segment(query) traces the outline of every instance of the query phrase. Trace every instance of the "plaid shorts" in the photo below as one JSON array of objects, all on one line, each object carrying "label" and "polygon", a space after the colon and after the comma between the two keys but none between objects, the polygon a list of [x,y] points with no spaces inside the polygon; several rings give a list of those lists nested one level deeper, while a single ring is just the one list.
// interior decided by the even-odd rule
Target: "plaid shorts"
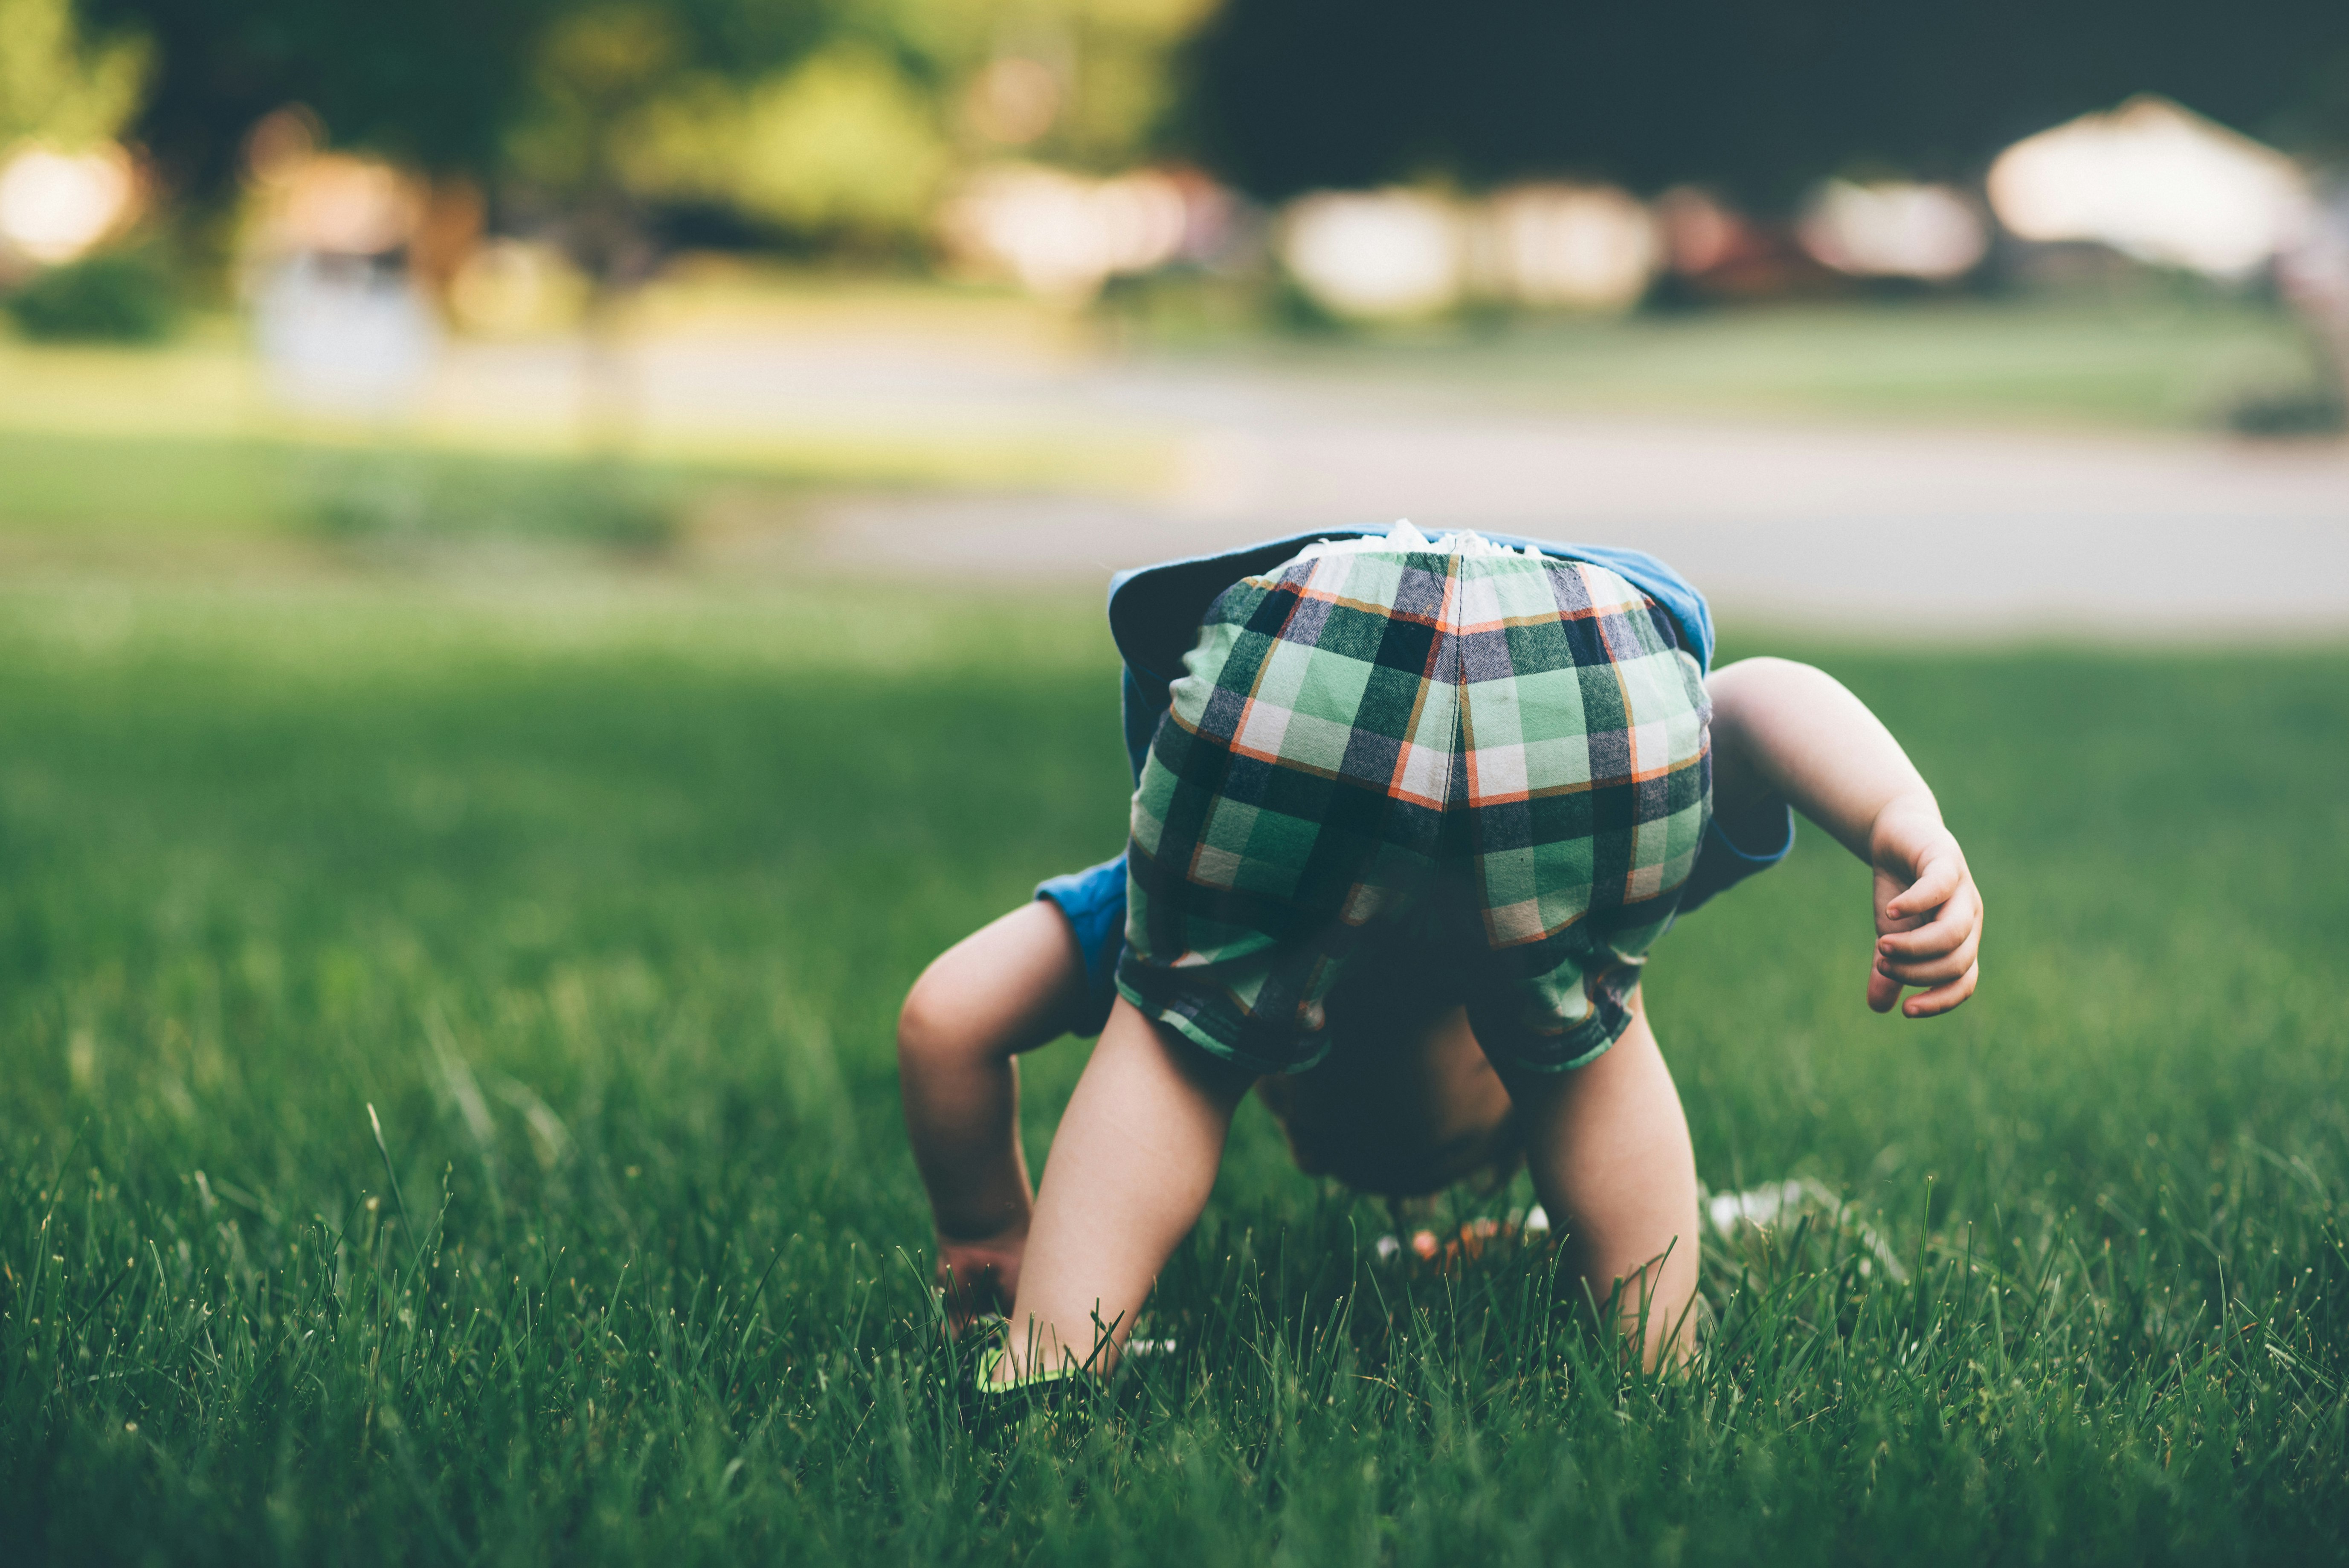
[{"label": "plaid shorts", "polygon": [[1700,670],[1666,614],[1609,570],[1555,557],[1392,549],[1309,555],[1227,588],[1211,607],[1154,738],[1133,806],[1126,936],[1117,987],[1136,1007],[1215,1054],[1262,1072],[1310,1068],[1327,1050],[1322,1004],[1349,965],[1371,951],[1391,963],[1396,945],[1455,978],[1479,1041],[1496,1061],[1556,1071],[1594,1060],[1623,1032],[1646,947],[1668,926],[1696,857],[1710,808],[1708,709]]}]

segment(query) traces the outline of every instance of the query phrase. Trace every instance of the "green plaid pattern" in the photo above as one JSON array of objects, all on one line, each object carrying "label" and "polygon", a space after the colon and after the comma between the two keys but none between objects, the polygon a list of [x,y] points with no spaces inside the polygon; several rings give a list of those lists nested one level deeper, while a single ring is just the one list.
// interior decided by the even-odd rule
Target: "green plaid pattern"
[{"label": "green plaid pattern", "polygon": [[1620,1036],[1645,950],[1670,923],[1711,809],[1707,712],[1701,671],[1666,614],[1610,571],[1558,558],[1392,550],[1325,553],[1234,584],[1214,603],[1156,732],[1133,805],[1127,937],[1117,985],[1133,1005],[1215,1053],[1261,1071],[1299,1070],[1321,1058],[1324,1000],[1371,932],[1416,912],[1414,952],[1458,976],[1478,1040],[1497,1058],[1547,1071],[1585,1064]]}]

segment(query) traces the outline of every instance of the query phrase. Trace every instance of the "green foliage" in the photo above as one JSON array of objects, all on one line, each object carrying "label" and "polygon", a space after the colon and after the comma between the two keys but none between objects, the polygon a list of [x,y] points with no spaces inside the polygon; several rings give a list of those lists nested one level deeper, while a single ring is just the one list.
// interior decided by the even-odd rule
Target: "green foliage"
[{"label": "green foliage", "polygon": [[926,225],[947,168],[949,150],[931,100],[884,57],[861,44],[847,44],[814,55],[790,72],[742,89],[709,77],[688,83],[649,108],[619,155],[631,186],[647,194],[722,202],[800,232],[858,236],[919,235]]},{"label": "green foliage", "polygon": [[[966,98],[976,75],[1000,53],[1037,58],[1058,80],[1059,109],[1026,151],[1059,160],[1123,168],[1156,149],[1174,95],[1173,56],[1204,15],[1203,0],[1042,0],[1013,14],[970,0],[872,0],[773,5],[761,0],[614,0],[575,7],[529,0],[382,7],[339,0],[91,0],[101,18],[136,26],[157,41],[158,90],[140,128],[188,188],[222,199],[234,190],[240,141],[258,117],[287,102],[307,103],[339,144],[367,147],[437,170],[464,169],[569,219],[583,249],[626,244],[601,231],[639,222],[628,202],[719,202],[759,221],[822,237],[900,238],[923,232],[938,186],[957,164],[1008,151],[966,125]],[[63,17],[67,0],[0,0]]]},{"label": "green foliage", "polygon": [[[1893,718],[1965,832],[1992,911],[1982,996],[1940,1026],[1866,1015],[1864,879],[1815,834],[1789,864],[1682,924],[1656,956],[1651,1003],[1715,1187],[1808,1174],[1856,1197],[1905,1262],[1906,1284],[1818,1228],[1707,1263],[1718,1332],[1688,1377],[1641,1378],[1552,1302],[1546,1256],[1495,1252],[1451,1279],[1374,1266],[1366,1241],[1389,1221],[1295,1174],[1261,1112],[1245,1109],[1206,1225],[1168,1271],[1149,1333],[1176,1341],[1100,1398],[1014,1422],[970,1407],[922,1286],[924,1217],[895,1107],[890,1027],[904,985],[943,944],[1117,840],[1123,791],[1112,664],[1090,603],[836,587],[782,595],[460,594],[345,584],[305,603],[275,593],[14,589],[0,608],[0,1511],[16,1561],[740,1561],[750,1555],[877,1562],[1522,1561],[2147,1563],[2349,1558],[2349,1298],[2338,946],[2349,923],[2349,663],[2339,655],[1816,654]],[[1040,1152],[1082,1056],[1066,1044],[1029,1058],[1027,1128]]]},{"label": "green foliage", "polygon": [[613,164],[634,134],[627,121],[658,96],[678,67],[684,43],[673,16],[653,6],[609,5],[578,10],[552,23],[533,50],[532,110],[508,142],[507,156],[517,174],[574,200],[609,185],[617,178]]},{"label": "green foliage", "polygon": [[104,24],[134,26],[154,42],[157,66],[151,96],[135,129],[140,139],[160,157],[181,194],[225,199],[237,189],[243,138],[261,117],[288,103],[305,103],[321,116],[336,143],[372,148],[438,170],[492,169],[502,136],[527,98],[530,53],[557,5],[552,0],[429,0],[390,6],[360,0],[83,0],[84,10]]},{"label": "green foliage", "polygon": [[[1036,62],[1059,84],[1048,122],[1018,149],[1059,160],[1123,168],[1152,151],[1172,94],[1172,53],[1200,20],[1197,0],[1062,0],[1028,8],[1014,21],[961,0],[898,0],[898,4],[846,6],[788,57],[714,57],[705,43],[709,22],[688,8],[585,11],[552,29],[539,58],[542,106],[513,140],[519,167],[531,173],[586,166],[599,136],[610,139],[608,160],[617,181],[642,199],[714,202],[802,234],[859,240],[921,238],[938,196],[957,165],[1012,151],[968,123],[966,97],[988,62],[1004,54]],[[625,93],[582,87],[615,75],[578,65],[581,55],[627,61]],[[616,49],[596,40],[633,39]]]},{"label": "green foliage", "polygon": [[71,0],[0,0],[0,155],[19,139],[39,140],[70,152],[117,138],[140,108],[152,59],[144,36],[129,32],[95,45],[83,37]]},{"label": "green foliage", "polygon": [[0,301],[25,337],[46,341],[154,342],[169,335],[179,304],[171,279],[149,253],[132,251],[107,251],[43,271]]}]

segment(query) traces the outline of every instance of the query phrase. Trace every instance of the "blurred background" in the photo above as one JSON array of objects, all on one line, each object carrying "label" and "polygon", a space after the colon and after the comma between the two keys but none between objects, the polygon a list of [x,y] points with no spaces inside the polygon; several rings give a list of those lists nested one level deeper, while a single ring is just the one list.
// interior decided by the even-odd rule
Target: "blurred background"
[{"label": "blurred background", "polygon": [[[1898,1560],[2321,1561],[2342,1555],[2349,937],[2349,6],[2339,0],[1686,0],[1668,6],[1550,0],[0,0],[0,1543],[1,1561],[968,1561],[1351,1559],[1454,1561],[1587,1538],[1651,1554]],[[1649,549],[1713,597],[1727,656],[1814,658],[1885,716],[1943,800],[1995,913],[1982,995],[1926,1035],[1861,1007],[1867,876],[1826,834],[1675,933],[1651,993],[1723,1234],[1706,1242],[1725,1393],[1661,1400],[1567,1349],[1506,1251],[1452,1281],[1371,1284],[1369,1242],[1396,1222],[1299,1173],[1260,1104],[1241,1111],[1208,1224],[1167,1274],[1136,1426],[980,1454],[959,1441],[926,1314],[931,1222],[901,1128],[893,1030],[909,984],[949,944],[1124,841],[1130,787],[1100,593],[1112,569],[1294,531],[1397,519]],[[1896,1292],[1806,1215],[1783,1248],[1744,1222],[1816,1192],[1847,1198],[1916,1276]],[[1025,1057],[1022,1130],[1040,1163],[1084,1052]],[[1523,1181],[1443,1211],[1495,1219],[1533,1201]]]},{"label": "blurred background", "polygon": [[[795,575],[866,570],[1067,578],[1299,526],[1394,518],[1645,545],[1689,571],[1734,614],[1837,624],[2157,630],[2189,609],[2228,634],[2349,621],[2349,461],[2340,442],[2349,358],[2349,10],[2315,0],[2252,0],[2218,15],[2172,0],[1884,6],[1834,0],[1653,8],[1318,0],[0,0],[0,563],[83,571],[596,569]],[[2224,535],[2224,566],[2183,567]]]}]

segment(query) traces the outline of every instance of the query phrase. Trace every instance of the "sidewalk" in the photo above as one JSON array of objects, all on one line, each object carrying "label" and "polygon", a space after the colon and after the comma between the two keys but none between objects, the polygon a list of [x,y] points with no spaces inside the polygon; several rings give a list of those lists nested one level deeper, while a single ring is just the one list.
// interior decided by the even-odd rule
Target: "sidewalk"
[{"label": "sidewalk", "polygon": [[1734,617],[1857,629],[2240,641],[2349,632],[2349,443],[2258,444],[2211,437],[2062,435],[1603,418],[1415,403],[1400,390],[1154,373],[1133,366],[1101,375],[1070,403],[1178,434],[1179,478],[1160,496],[895,496],[821,502],[812,516],[816,557],[843,564],[882,556],[894,570],[1106,579],[1112,569],[1325,524],[1411,519],[1423,529],[1466,527],[1631,545],[1670,560]]},{"label": "sidewalk", "polygon": [[[1308,370],[1257,358],[1116,356],[941,330],[878,329],[859,319],[837,332],[688,334],[647,341],[636,359],[636,392],[650,429],[676,438],[892,439],[1093,455],[1089,492],[920,491],[821,498],[758,521],[740,545],[771,562],[937,573],[1104,583],[1112,569],[1316,526],[1409,518],[1424,529],[1468,527],[1643,547],[1682,568],[1733,618],[1866,631],[2240,641],[2349,634],[2349,442],[2261,444],[2209,435],[2117,434],[1603,414],[1542,407],[1540,380],[1421,377],[1395,360]],[[564,409],[576,385],[570,350],[474,346],[451,358],[447,381],[475,415]]]}]

